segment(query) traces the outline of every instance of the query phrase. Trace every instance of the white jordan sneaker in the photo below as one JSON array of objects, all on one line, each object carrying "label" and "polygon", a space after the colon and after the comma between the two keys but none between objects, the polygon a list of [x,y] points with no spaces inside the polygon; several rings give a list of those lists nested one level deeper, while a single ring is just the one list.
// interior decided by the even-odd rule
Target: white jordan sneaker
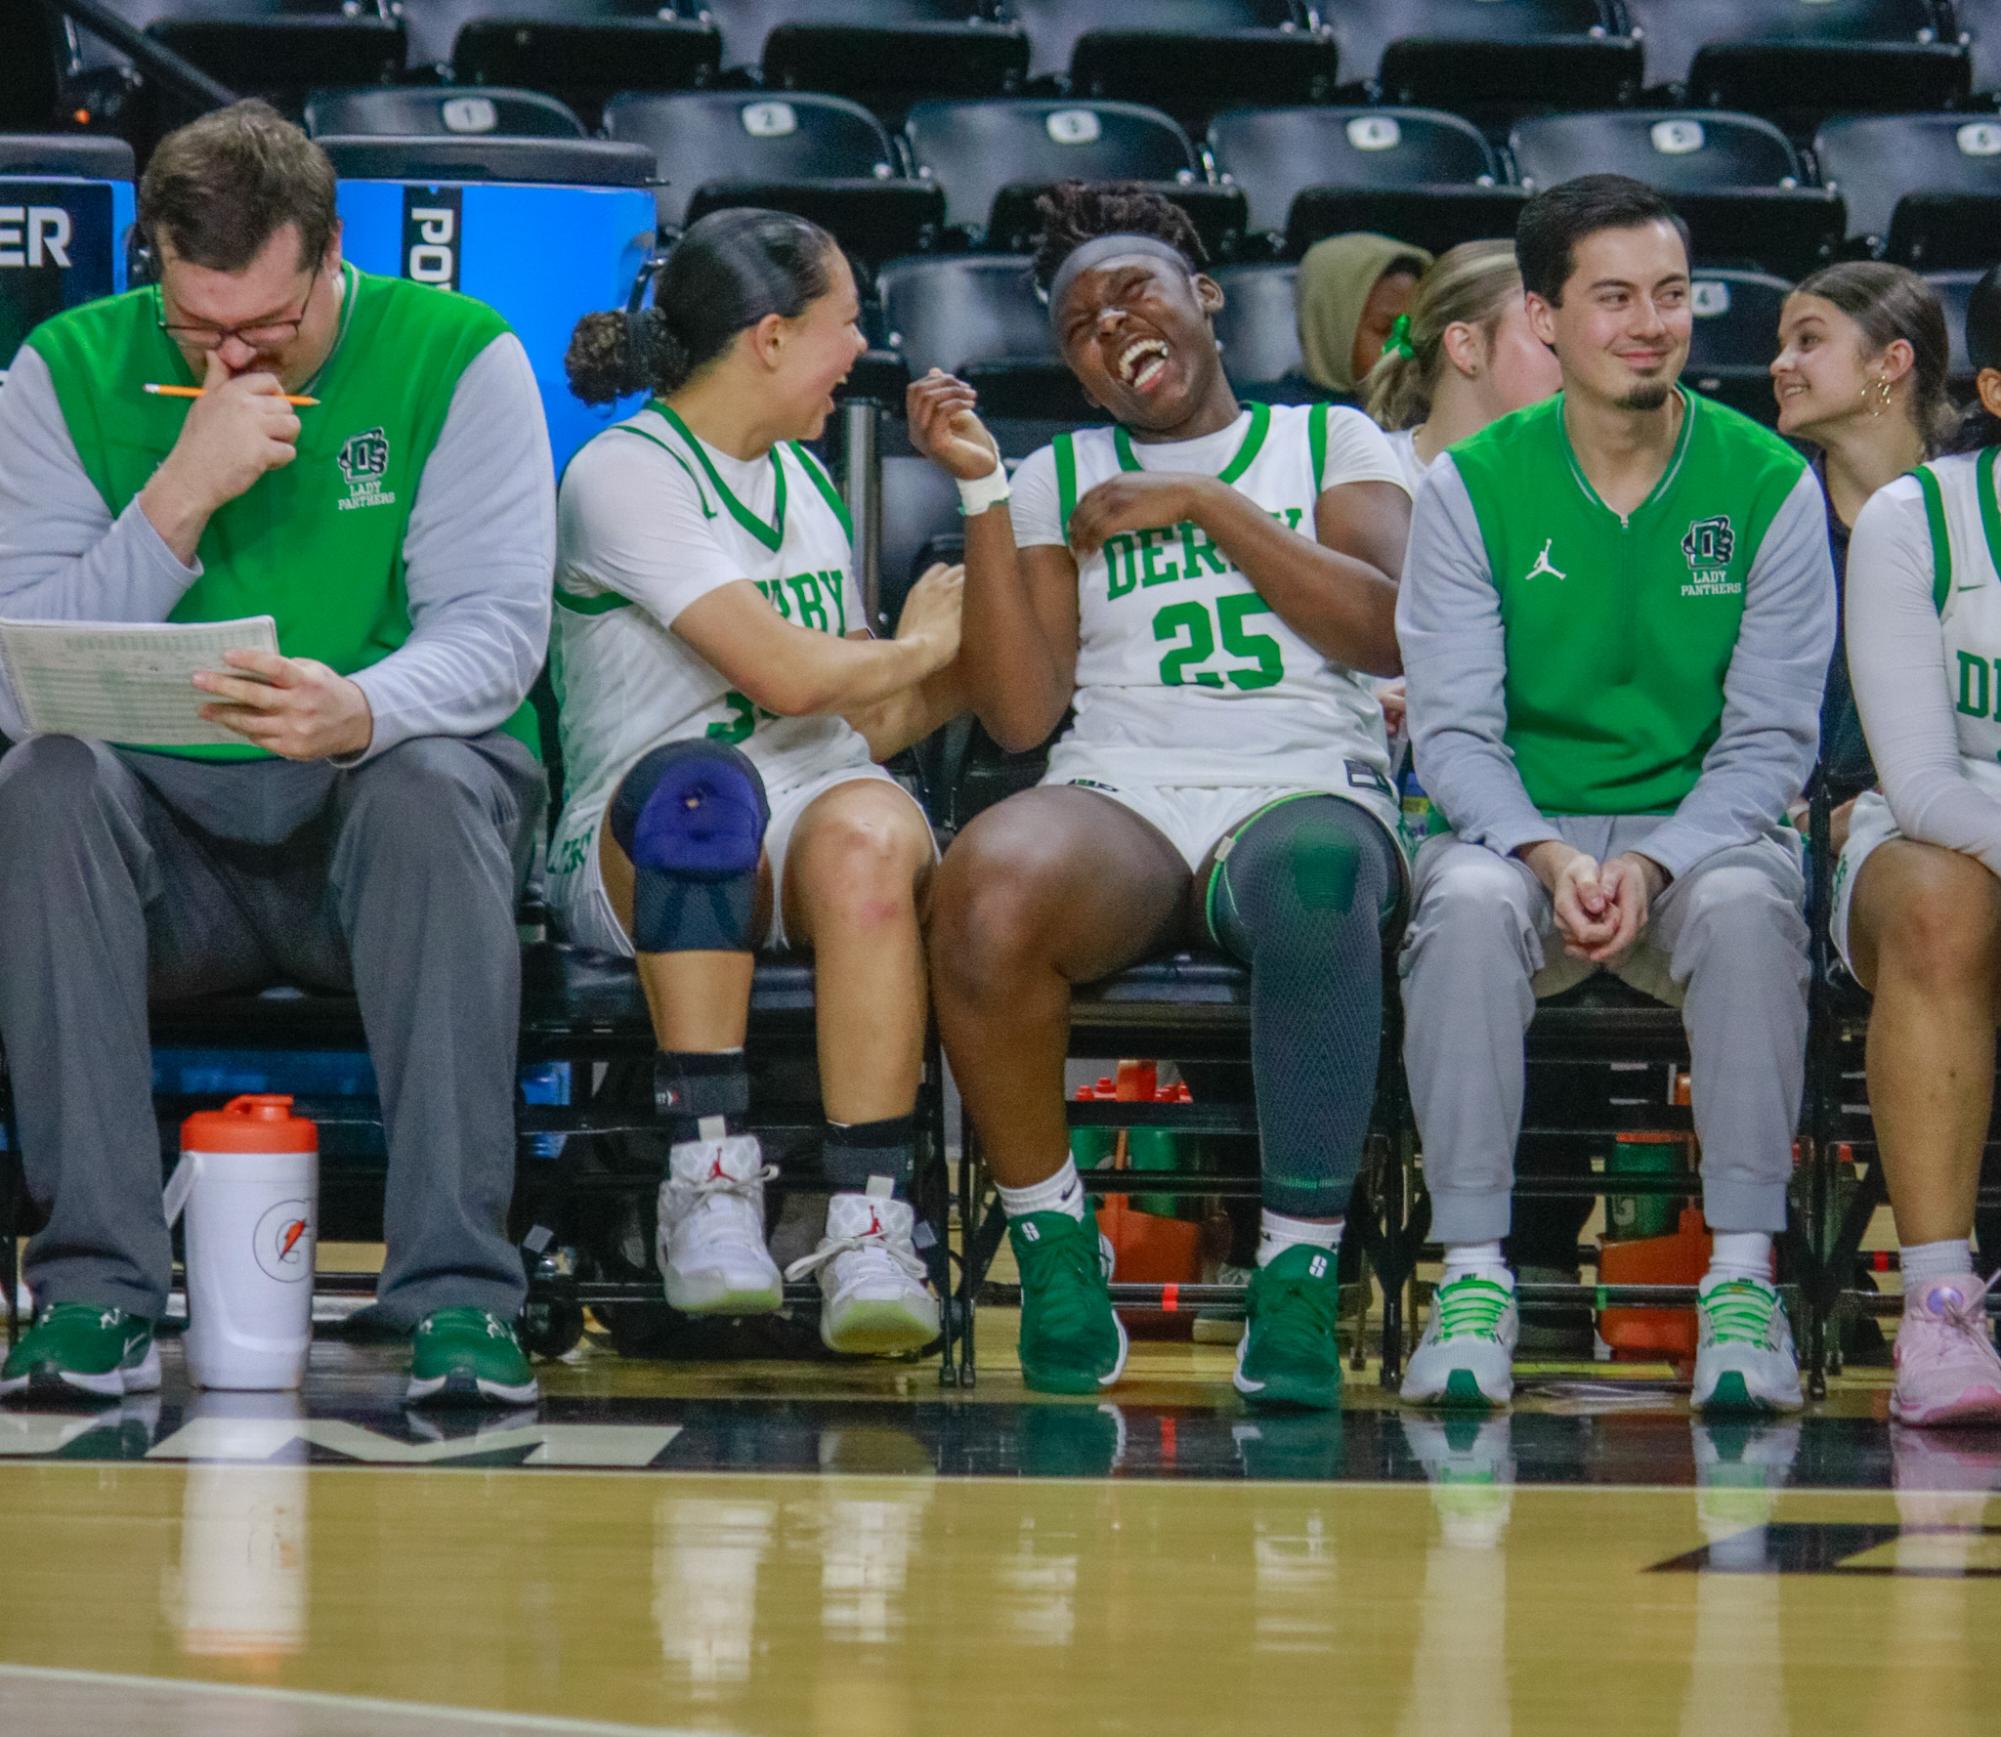
[{"label": "white jordan sneaker", "polygon": [[1794,1342],[1779,1293],[1762,1279],[1710,1276],[1703,1280],[1698,1297],[1699,1338],[1692,1396],[1692,1407],[1705,1415],[1783,1413],[1801,1410],[1804,1402]]},{"label": "white jordan sneaker", "polygon": [[678,1143],[672,1149],[668,1176],[660,1188],[657,1258],[669,1304],[687,1315],[743,1316],[778,1311],[783,1302],[781,1274],[764,1245],[764,1185],[777,1171],[763,1165],[760,1143],[754,1136],[734,1136],[722,1140]]},{"label": "white jordan sneaker", "polygon": [[860,1193],[840,1193],[830,1197],[825,1234],[814,1252],[795,1262],[785,1271],[789,1282],[817,1274],[824,1295],[820,1335],[829,1349],[842,1354],[889,1354],[920,1350],[940,1336],[940,1305],[926,1285],[927,1269],[913,1246],[914,1210],[908,1202]]},{"label": "white jordan sneaker", "polygon": [[1484,1409],[1508,1406],[1512,1397],[1512,1363],[1519,1335],[1519,1319],[1512,1273],[1468,1273],[1441,1283],[1434,1294],[1431,1312],[1421,1342],[1411,1355],[1399,1394],[1405,1403]]}]

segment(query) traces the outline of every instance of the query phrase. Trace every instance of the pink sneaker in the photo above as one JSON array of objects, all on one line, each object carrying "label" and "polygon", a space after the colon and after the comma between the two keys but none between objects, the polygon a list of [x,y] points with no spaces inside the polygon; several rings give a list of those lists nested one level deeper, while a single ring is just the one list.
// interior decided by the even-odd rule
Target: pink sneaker
[{"label": "pink sneaker", "polygon": [[1896,1383],[1889,1410],[1897,1422],[1919,1427],[2001,1422],[2001,1364],[1987,1323],[1984,1300],[1988,1285],[1971,1274],[1931,1281],[1907,1299],[1895,1342]]}]

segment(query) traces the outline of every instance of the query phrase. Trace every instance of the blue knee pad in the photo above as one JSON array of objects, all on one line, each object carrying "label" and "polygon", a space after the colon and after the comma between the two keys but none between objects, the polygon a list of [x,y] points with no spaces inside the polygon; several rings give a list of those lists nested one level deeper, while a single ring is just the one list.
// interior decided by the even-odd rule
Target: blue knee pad
[{"label": "blue knee pad", "polygon": [[642,953],[754,950],[753,906],[769,808],[756,766],[738,749],[705,739],[665,744],[641,758],[620,783],[610,805],[608,824],[635,869],[634,944]]}]

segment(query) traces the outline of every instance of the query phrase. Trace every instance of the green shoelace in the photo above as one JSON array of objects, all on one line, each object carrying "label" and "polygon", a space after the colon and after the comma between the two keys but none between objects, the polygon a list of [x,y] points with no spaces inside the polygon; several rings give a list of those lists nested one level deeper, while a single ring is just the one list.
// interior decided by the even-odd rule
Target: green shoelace
[{"label": "green shoelace", "polygon": [[1040,1326],[1046,1331],[1054,1327],[1059,1334],[1072,1329],[1080,1330],[1096,1312],[1093,1298],[1102,1292],[1102,1273],[1095,1236],[1079,1235],[1027,1243],[1018,1249],[1017,1259],[1023,1269],[1024,1296],[1033,1295]]},{"label": "green shoelace", "polygon": [[1441,1286],[1435,1294],[1441,1341],[1464,1337],[1498,1338],[1500,1325],[1513,1295],[1507,1287],[1489,1280],[1474,1277],[1456,1280]]},{"label": "green shoelace", "polygon": [[1699,1305],[1710,1322],[1715,1342],[1766,1346],[1770,1344],[1772,1317],[1778,1303],[1775,1295],[1765,1287],[1749,1280],[1729,1280],[1717,1285],[1699,1299]]},{"label": "green shoelace", "polygon": [[1270,1350],[1284,1357],[1288,1353],[1322,1357],[1333,1342],[1339,1318],[1339,1288],[1321,1280],[1273,1276],[1267,1268],[1254,1279],[1251,1306],[1260,1348]]}]

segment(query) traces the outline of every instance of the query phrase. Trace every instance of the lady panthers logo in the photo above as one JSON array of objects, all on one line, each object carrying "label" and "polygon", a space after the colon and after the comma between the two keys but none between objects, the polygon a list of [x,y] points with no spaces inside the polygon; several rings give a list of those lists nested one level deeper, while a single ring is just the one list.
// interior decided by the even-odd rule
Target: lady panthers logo
[{"label": "lady panthers logo", "polygon": [[340,447],[337,461],[348,490],[348,497],[338,503],[341,510],[394,504],[397,496],[383,488],[391,457],[391,447],[383,429],[379,426],[352,436]]},{"label": "lady panthers logo", "polygon": [[1734,533],[1730,519],[1726,514],[1691,522],[1681,544],[1682,551],[1691,568],[1727,566],[1734,552]]},{"label": "lady panthers logo", "polygon": [[1690,582],[1681,587],[1683,596],[1739,595],[1743,589],[1742,581],[1733,577],[1729,569],[1735,547],[1734,529],[1727,514],[1691,521],[1680,545],[1690,569]]}]

